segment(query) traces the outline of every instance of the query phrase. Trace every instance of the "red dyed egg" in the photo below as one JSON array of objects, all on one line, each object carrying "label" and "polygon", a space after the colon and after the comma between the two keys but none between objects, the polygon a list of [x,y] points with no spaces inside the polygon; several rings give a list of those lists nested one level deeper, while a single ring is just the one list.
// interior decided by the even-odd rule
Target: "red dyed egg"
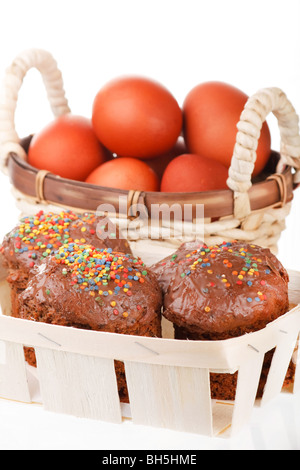
[{"label": "red dyed egg", "polygon": [[177,102],[171,93],[162,85],[152,80],[141,77],[124,77],[113,80],[104,86],[97,94],[93,103],[92,120],[94,129],[101,143],[111,151],[119,156],[146,159],[161,155],[169,151],[174,145],[182,129],[182,112]]},{"label": "red dyed egg", "polygon": [[[220,82],[207,82],[199,85],[192,89],[187,96],[183,104],[184,122],[184,135],[189,151],[189,152],[199,154],[220,162],[228,168],[230,167],[237,133],[237,124],[248,98],[248,96],[240,90],[228,84]],[[257,157],[253,174],[254,176],[260,173],[265,166],[270,156],[271,150],[271,140],[268,126],[265,121],[262,128],[257,150]]]},{"label": "red dyed egg", "polygon": [[228,169],[219,162],[211,159],[194,154],[184,154],[177,157],[169,163],[163,175],[161,185],[161,192],[198,192],[223,189],[229,189],[226,182],[228,177]]},{"label": "red dyed egg", "polygon": [[145,162],[138,159],[130,158],[122,158],[118,157],[106,162],[93,171],[86,180],[86,182],[95,185],[120,189],[125,190],[152,191],[159,191],[159,181],[156,174]]},{"label": "red dyed egg", "polygon": [[175,145],[170,151],[165,154],[152,159],[146,159],[146,163],[155,171],[161,181],[164,172],[169,163],[176,157],[182,154],[187,153],[186,145],[183,138],[181,136],[177,141]]},{"label": "red dyed egg", "polygon": [[28,151],[28,163],[36,168],[49,171],[52,173],[61,177],[75,180],[84,181],[88,175],[106,159],[107,153],[98,140],[95,134],[89,119],[79,116],[68,114],[56,119],[39,132],[35,134],[30,143]]}]

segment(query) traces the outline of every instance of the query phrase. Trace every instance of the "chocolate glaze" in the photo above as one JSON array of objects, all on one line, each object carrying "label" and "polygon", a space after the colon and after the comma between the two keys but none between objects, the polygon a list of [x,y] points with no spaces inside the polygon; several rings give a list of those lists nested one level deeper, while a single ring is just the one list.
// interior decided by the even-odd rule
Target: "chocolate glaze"
[{"label": "chocolate glaze", "polygon": [[205,245],[202,241],[196,240],[182,243],[182,245],[172,254],[160,261],[151,266],[152,271],[156,274],[162,289],[165,294],[168,289],[169,285],[171,281],[175,276],[178,269],[180,269],[181,265],[188,266],[189,264],[189,260],[186,255],[195,252]]},{"label": "chocolate glaze", "polygon": [[[0,250],[8,267],[12,269],[23,269],[28,272],[37,264],[56,249],[57,249],[66,241],[75,240],[79,243],[89,243],[99,248],[109,248],[126,253],[131,253],[131,249],[127,240],[120,238],[120,233],[117,227],[110,221],[110,238],[99,238],[105,231],[102,227],[102,223],[107,222],[106,218],[97,217],[93,214],[88,213],[81,215],[76,214],[71,211],[63,211],[59,214],[48,213],[40,212],[34,216],[23,218],[17,226],[8,234],[5,237]],[[32,232],[37,229],[36,233]]]},{"label": "chocolate glaze", "polygon": [[288,294],[288,274],[279,261],[269,250],[258,246],[241,242],[226,243],[209,247],[203,243],[195,241],[183,244],[177,252],[152,267],[153,271],[157,274],[164,292],[164,316],[175,324],[175,338],[202,339],[225,339],[260,329],[287,311],[289,307]]},{"label": "chocolate glaze", "polygon": [[69,211],[62,210],[59,214],[40,212],[34,216],[26,217],[6,236],[0,249],[0,254],[4,267],[8,270],[7,280],[11,286],[12,315],[18,318],[18,295],[26,288],[34,267],[40,264],[44,259],[52,254],[64,244],[73,241],[80,243],[90,243],[99,248],[109,248],[127,253],[132,253],[127,240],[122,238],[118,229],[109,219],[89,213],[79,215]]},{"label": "chocolate glaze", "polygon": [[[68,326],[119,333],[152,336],[161,336],[161,317],[162,295],[160,287],[155,277],[144,265],[141,260],[122,254],[110,253],[106,250],[91,250],[93,254],[101,252],[107,259],[116,259],[121,268],[109,271],[109,278],[104,283],[100,282],[97,286],[90,284],[86,287],[78,283],[74,274],[74,265],[59,264],[57,259],[51,256],[36,267],[25,291],[19,295],[19,314],[21,318]],[[98,279],[95,275],[88,280]],[[120,277],[116,283],[115,274]],[[101,261],[96,261],[99,265]]]}]

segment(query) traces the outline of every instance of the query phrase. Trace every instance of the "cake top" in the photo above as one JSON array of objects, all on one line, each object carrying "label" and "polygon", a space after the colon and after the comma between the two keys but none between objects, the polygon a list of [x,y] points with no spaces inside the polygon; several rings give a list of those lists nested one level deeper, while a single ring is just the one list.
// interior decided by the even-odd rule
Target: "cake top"
[{"label": "cake top", "polygon": [[18,226],[10,233],[5,238],[0,251],[9,263],[15,265],[22,263],[23,267],[31,269],[42,259],[46,258],[65,243],[71,242],[84,244],[85,243],[91,243],[95,246],[102,248],[109,247],[126,252],[130,252],[129,244],[126,240],[120,239],[120,235],[117,227],[113,225],[113,229],[106,239],[100,238],[101,232],[104,228],[100,222],[105,218],[98,218],[95,214],[89,213],[78,215],[71,211],[62,211],[57,214],[52,212],[48,213],[41,211],[35,215],[23,218]]},{"label": "cake top", "polygon": [[[138,258],[134,258],[133,255],[115,252],[111,248],[105,249],[99,249],[89,245],[78,245],[74,243],[69,243],[62,246],[56,251],[54,256],[56,264],[63,266],[62,275],[71,275],[71,285],[81,290],[88,291],[92,296],[96,292],[99,296],[118,295],[121,289],[130,297],[132,294],[132,287],[133,283],[137,283],[143,284],[148,274],[148,272],[142,260]],[[111,284],[110,280],[116,283],[112,292],[107,288]]]},{"label": "cake top", "polygon": [[67,324],[88,327],[92,329],[109,331],[109,325],[113,323],[113,332],[127,332],[129,328],[137,322],[148,324],[153,316],[161,315],[162,293],[156,278],[146,267],[142,260],[130,254],[115,252],[111,249],[100,249],[90,245],[79,245],[71,242],[63,245],[52,255],[46,259],[34,269],[33,276],[26,289],[20,296],[20,309],[27,304],[33,301],[32,320],[39,320],[35,316],[39,310],[38,305],[47,312],[42,315],[51,315],[51,310],[60,317],[57,321],[47,320],[54,323],[61,322],[63,318]]},{"label": "cake top", "polygon": [[172,254],[160,261],[159,261],[150,267],[157,276],[163,290],[163,292],[166,292],[172,279],[175,275],[177,269],[183,266],[188,268],[191,263],[191,259],[195,258],[199,258],[201,250],[207,248],[203,241],[195,240],[182,243],[182,245]]},{"label": "cake top", "polygon": [[288,310],[288,274],[279,261],[269,250],[256,245],[239,242],[225,242],[219,245],[209,246],[201,242],[193,242],[182,245],[177,252],[153,266],[153,270],[158,276],[159,281],[163,287],[165,295],[164,304],[166,317],[182,327],[192,328],[209,334],[223,334],[236,332],[240,329],[241,333],[259,329]]}]

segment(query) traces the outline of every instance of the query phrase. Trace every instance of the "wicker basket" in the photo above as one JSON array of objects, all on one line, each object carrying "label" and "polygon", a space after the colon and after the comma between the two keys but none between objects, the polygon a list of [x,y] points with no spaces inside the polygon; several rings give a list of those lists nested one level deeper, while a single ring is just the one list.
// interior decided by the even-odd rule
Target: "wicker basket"
[{"label": "wicker basket", "polygon": [[[168,193],[154,192],[122,191],[94,186],[60,178],[44,171],[38,171],[26,164],[26,148],[22,143],[15,129],[14,119],[19,91],[27,71],[35,66],[41,73],[54,116],[58,116],[70,112],[63,86],[62,76],[53,57],[46,50],[30,49],[17,56],[5,74],[0,105],[0,161],[2,170],[8,174],[13,185],[15,197],[22,213],[29,215],[41,208],[57,211],[61,206],[79,211],[97,211],[100,204],[106,204],[114,210],[106,212],[126,231],[126,235],[133,243],[138,252],[145,239],[155,247],[179,245],[182,241],[193,239],[196,235],[210,245],[233,239],[256,243],[277,252],[277,243],[282,231],[285,227],[285,220],[289,212],[294,189],[300,180],[300,141],[298,117],[293,107],[283,92],[277,88],[263,89],[250,97],[237,125],[238,130],[228,180],[228,190],[193,193]],[[280,156],[272,158],[266,171],[257,182],[251,181],[261,127],[267,115],[272,112],[277,117],[281,138]],[[160,219],[158,224],[149,230],[149,222],[153,216],[153,209],[160,205],[172,209],[176,205],[183,209],[187,204],[192,208],[191,215],[183,221],[174,216],[171,221],[166,218]],[[148,217],[142,220],[136,215],[144,209]],[[204,214],[199,217],[196,208],[204,204]],[[120,196],[123,202],[120,208]]]}]

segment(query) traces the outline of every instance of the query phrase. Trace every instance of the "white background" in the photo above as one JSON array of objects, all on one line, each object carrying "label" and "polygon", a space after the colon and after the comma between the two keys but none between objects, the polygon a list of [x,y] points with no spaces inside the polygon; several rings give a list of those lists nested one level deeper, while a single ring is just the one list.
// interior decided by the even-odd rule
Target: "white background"
[{"label": "white background", "polygon": [[[33,47],[44,48],[53,54],[63,74],[66,92],[72,112],[90,117],[94,96],[102,85],[112,78],[125,74],[139,74],[154,78],[167,86],[181,105],[188,91],[198,83],[208,80],[227,81],[250,95],[262,87],[275,86],[283,89],[299,114],[300,110],[300,2],[296,0],[220,0],[216,1],[188,0],[110,0],[50,0],[8,0],[0,3],[0,75],[21,50]],[[155,430],[143,430],[137,433],[131,428],[125,430],[95,423],[83,424],[84,435],[80,440],[76,431],[81,429],[76,420],[63,418],[58,440],[51,431],[59,421],[58,417],[46,418],[38,412],[24,412],[0,403],[0,448],[30,447],[32,440],[18,432],[32,420],[31,428],[37,448],[78,446],[100,448],[122,448],[130,447],[130,442],[136,442],[139,448],[161,448],[224,448],[224,443],[167,432],[160,434]],[[282,408],[274,406],[281,418],[274,423],[274,413],[269,426],[257,414],[254,422],[243,437],[230,446],[250,448],[280,446],[287,448],[300,446],[299,432],[300,424],[295,415],[293,428],[282,427],[281,411],[286,405],[289,416],[294,414],[293,405],[285,401]],[[28,73],[20,93],[16,117],[16,127],[20,137],[37,131],[52,118],[40,77],[33,71]],[[300,258],[298,244],[300,229],[300,189],[296,192],[291,214],[287,220],[287,228],[280,241],[279,259],[289,268],[300,270]],[[0,174],[0,201],[1,207],[0,234],[1,238],[14,224],[18,214],[11,195],[9,181]],[[271,116],[268,120],[271,129],[273,150],[279,150],[279,137],[275,118]],[[47,422],[39,433],[39,418]],[[272,439],[266,438],[267,432],[272,432]],[[259,429],[257,436],[253,430]],[[114,433],[118,438],[113,441]]]}]

